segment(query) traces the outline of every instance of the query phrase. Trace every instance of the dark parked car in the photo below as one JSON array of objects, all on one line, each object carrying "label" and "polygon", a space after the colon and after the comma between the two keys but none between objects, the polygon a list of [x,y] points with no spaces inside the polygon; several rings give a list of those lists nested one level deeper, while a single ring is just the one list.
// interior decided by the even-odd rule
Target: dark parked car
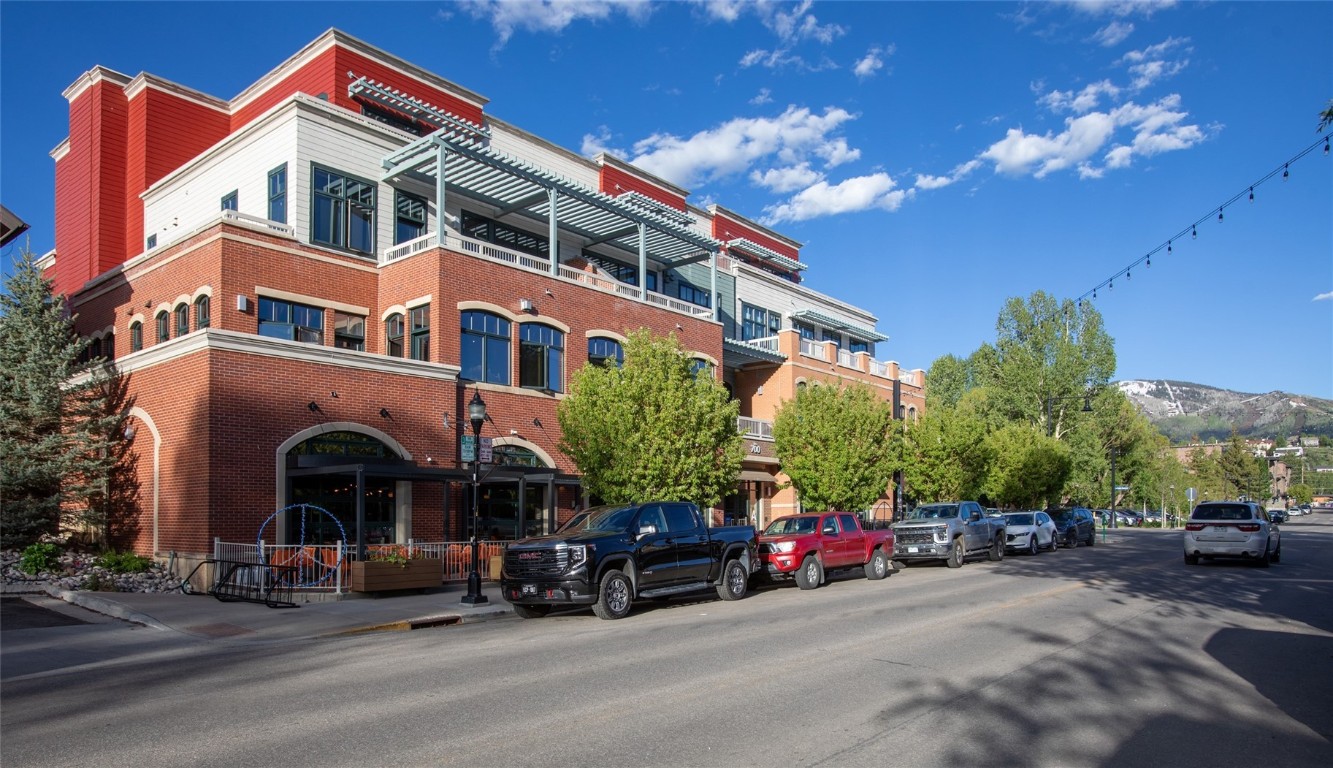
[{"label": "dark parked car", "polygon": [[1096,535],[1096,525],[1092,512],[1085,507],[1071,507],[1067,508],[1051,508],[1046,511],[1056,525],[1058,541],[1067,548],[1074,548],[1081,543],[1091,546],[1095,545]]}]

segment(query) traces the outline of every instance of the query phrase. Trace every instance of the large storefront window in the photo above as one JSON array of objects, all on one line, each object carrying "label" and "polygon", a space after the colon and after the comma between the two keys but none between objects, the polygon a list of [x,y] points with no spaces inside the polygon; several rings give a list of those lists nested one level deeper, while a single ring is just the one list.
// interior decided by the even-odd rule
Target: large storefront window
[{"label": "large storefront window", "polygon": [[[480,532],[483,538],[495,540],[507,540],[550,533],[553,525],[552,512],[553,504],[547,504],[545,483],[526,485],[523,499],[519,498],[519,483],[493,483],[482,486],[479,502]],[[534,452],[521,446],[501,445],[494,447],[494,461],[498,466],[543,467],[544,463]]]},{"label": "large storefront window", "polygon": [[[348,475],[322,475],[292,478],[290,504],[312,504],[329,512],[341,522],[349,545],[354,545],[358,537],[356,526],[356,478]],[[354,432],[336,431],[310,438],[289,450],[288,456],[345,456],[350,458],[397,458],[396,454],[383,443],[369,436]],[[395,543],[396,538],[396,485],[393,480],[368,476],[364,480],[364,498],[367,542],[371,544]],[[290,530],[286,533],[290,541],[301,541],[306,544],[336,544],[340,536],[337,525],[321,515],[306,516],[306,530]]]}]

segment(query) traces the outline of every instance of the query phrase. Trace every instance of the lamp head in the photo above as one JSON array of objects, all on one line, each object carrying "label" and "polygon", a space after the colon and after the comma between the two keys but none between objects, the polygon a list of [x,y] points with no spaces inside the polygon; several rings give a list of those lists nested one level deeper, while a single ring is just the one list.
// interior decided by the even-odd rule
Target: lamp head
[{"label": "lamp head", "polygon": [[474,434],[479,435],[482,425],[486,418],[486,404],[482,399],[478,391],[474,390],[474,394],[468,404],[468,414]]}]

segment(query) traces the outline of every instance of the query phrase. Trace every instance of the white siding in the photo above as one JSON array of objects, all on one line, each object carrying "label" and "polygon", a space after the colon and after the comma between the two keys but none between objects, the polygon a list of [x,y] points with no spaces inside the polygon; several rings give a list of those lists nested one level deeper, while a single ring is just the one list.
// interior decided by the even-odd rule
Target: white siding
[{"label": "white siding", "polygon": [[597,190],[599,185],[599,168],[590,161],[573,158],[564,152],[557,151],[534,141],[530,138],[503,125],[492,123],[490,147],[534,166],[583,185],[593,190]]},{"label": "white siding", "polygon": [[[296,238],[309,243],[310,234],[312,163],[327,169],[376,183],[376,251],[393,246],[393,189],[389,184],[377,183],[382,172],[381,158],[407,143],[376,132],[355,130],[346,124],[318,114],[304,115],[299,125],[299,142],[294,166],[289,169],[289,223],[295,228]],[[428,230],[433,230],[433,223],[428,221]]]}]

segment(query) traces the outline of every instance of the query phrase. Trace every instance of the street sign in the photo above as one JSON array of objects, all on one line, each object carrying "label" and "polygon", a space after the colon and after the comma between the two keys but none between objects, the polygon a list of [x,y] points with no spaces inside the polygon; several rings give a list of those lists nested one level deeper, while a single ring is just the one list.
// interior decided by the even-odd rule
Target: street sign
[{"label": "street sign", "polygon": [[1130,489],[1130,486],[1126,485],[1119,485],[1115,486],[1115,491],[1126,491]]},{"label": "street sign", "polygon": [[480,440],[480,451],[479,462],[484,464],[493,463],[493,447],[492,438],[483,436]]},{"label": "street sign", "polygon": [[476,438],[472,435],[460,435],[460,443],[459,460],[466,463],[475,461],[476,457]]}]

